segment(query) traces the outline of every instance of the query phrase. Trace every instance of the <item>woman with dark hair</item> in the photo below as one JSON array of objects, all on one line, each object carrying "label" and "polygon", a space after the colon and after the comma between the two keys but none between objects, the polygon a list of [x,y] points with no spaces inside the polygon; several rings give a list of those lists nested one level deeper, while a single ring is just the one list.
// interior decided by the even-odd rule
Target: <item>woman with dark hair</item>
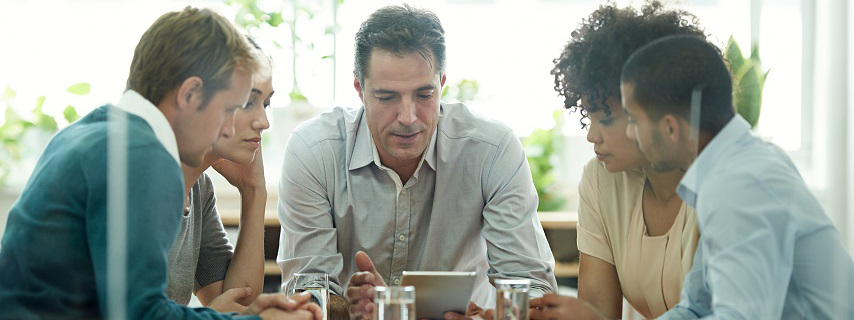
[{"label": "woman with dark hair", "polygon": [[555,78],[555,90],[565,98],[565,108],[582,113],[582,126],[589,130],[586,138],[593,144],[596,155],[585,167],[579,188],[580,200],[577,244],[580,252],[579,289],[578,299],[551,294],[532,301],[531,319],[550,318],[617,318],[621,317],[623,297],[640,314],[648,318],[657,317],[676,305],[679,301],[683,278],[691,268],[699,236],[693,209],[685,205],[676,193],[676,187],[683,176],[682,172],[657,172],[641,153],[636,143],[626,136],[627,118],[622,109],[620,91],[620,73],[624,62],[635,50],[661,37],[677,34],[705,36],[695,17],[685,11],[665,9],[659,1],[650,1],[638,11],[632,8],[618,8],[613,4],[601,6],[583,21],[563,50],[552,71]]}]

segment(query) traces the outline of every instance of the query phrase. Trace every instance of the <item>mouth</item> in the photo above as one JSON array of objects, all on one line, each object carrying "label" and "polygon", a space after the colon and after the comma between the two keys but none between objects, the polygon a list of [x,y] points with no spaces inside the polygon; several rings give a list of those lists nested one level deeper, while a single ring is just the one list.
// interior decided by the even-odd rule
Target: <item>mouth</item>
[{"label": "mouth", "polygon": [[394,139],[396,142],[405,144],[408,143],[413,143],[418,136],[421,132],[415,132],[417,133],[407,134],[396,134],[392,133],[391,135]]},{"label": "mouth", "polygon": [[603,153],[597,152],[595,152],[596,156],[599,161],[605,161],[603,160],[610,156],[611,155]]},{"label": "mouth", "polygon": [[261,138],[260,136],[256,136],[248,139],[245,139],[244,142],[246,142],[255,148],[261,147],[260,146]]}]

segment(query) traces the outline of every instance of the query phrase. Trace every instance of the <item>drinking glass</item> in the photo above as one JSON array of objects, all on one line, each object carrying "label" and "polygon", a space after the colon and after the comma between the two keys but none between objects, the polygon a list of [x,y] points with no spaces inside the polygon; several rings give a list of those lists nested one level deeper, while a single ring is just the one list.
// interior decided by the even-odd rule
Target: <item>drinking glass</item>
[{"label": "drinking glass", "polygon": [[323,311],[323,320],[327,320],[328,318],[327,303],[329,299],[329,287],[328,274],[322,273],[295,273],[292,279],[287,283],[282,285],[283,292],[285,292],[288,296],[305,291],[308,292],[314,296]]},{"label": "drinking glass", "polygon": [[496,288],[496,293],[497,297],[495,319],[498,320],[527,320],[529,316],[529,296],[530,280],[524,279],[497,279],[494,281]]},{"label": "drinking glass", "polygon": [[415,320],[416,315],[415,310],[415,286],[390,286],[388,287],[378,286],[374,288],[374,302],[375,306],[373,316],[373,320]]}]

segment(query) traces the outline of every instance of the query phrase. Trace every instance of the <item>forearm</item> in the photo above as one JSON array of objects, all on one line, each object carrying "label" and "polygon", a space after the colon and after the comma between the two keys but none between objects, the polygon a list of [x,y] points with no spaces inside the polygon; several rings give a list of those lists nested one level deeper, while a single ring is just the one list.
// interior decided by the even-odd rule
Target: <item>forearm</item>
[{"label": "forearm", "polygon": [[330,320],[349,320],[349,316],[347,300],[344,297],[332,294],[330,294],[329,305],[327,310]]},{"label": "forearm", "polygon": [[264,217],[267,197],[266,190],[262,188],[253,190],[241,190],[241,211],[238,237],[234,253],[223,284],[223,293],[231,288],[246,287],[252,287],[252,293],[249,297],[239,300],[240,304],[247,305],[262,293],[264,274]]}]

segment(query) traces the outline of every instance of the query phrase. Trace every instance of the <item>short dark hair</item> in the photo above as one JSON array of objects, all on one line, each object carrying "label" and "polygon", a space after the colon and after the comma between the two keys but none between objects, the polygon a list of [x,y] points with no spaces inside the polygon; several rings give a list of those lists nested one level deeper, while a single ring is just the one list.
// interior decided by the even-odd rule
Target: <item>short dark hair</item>
[{"label": "short dark hair", "polygon": [[622,69],[621,83],[634,84],[634,99],[653,121],[657,120],[667,114],[674,114],[686,120],[690,119],[692,93],[696,89],[701,89],[700,119],[699,130],[706,132],[719,132],[735,114],[732,102],[732,77],[719,49],[703,38],[684,35],[674,35],[657,40],[643,47],[629,57]]},{"label": "short dark hair", "polygon": [[444,74],[445,62],[445,45],[444,30],[437,16],[430,10],[415,8],[405,4],[401,6],[386,6],[371,14],[367,20],[363,22],[355,37],[355,60],[354,75],[362,82],[367,75],[368,63],[373,49],[377,48],[389,51],[396,54],[403,54],[411,52],[417,52],[431,63],[438,74]]},{"label": "short dark hair", "polygon": [[[572,32],[572,38],[566,45],[558,58],[553,61],[555,65],[551,72],[554,77],[555,89],[564,99],[564,107],[572,112],[577,110],[581,112],[582,128],[588,112],[603,110],[610,115],[610,109],[605,102],[611,96],[620,97],[619,81],[621,68],[626,59],[636,50],[644,45],[667,35],[682,34],[705,36],[704,32],[695,16],[683,10],[666,10],[659,1],[648,1],[639,12],[632,7],[618,8],[612,3],[601,6],[582,21],[579,27]],[[589,100],[587,108],[582,108],[580,101],[582,95],[587,95]]]}]

